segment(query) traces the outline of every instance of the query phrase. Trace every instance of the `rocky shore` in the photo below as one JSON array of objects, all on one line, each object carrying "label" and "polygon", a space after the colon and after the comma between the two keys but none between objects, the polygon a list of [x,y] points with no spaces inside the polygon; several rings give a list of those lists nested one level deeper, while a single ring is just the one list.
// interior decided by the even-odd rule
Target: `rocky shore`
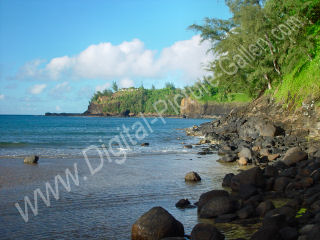
[{"label": "rocky shore", "polygon": [[[270,99],[260,99],[255,102],[220,119],[187,129],[187,135],[204,136],[200,143],[205,145],[199,154],[219,153],[220,157],[218,161],[224,164],[238,162],[239,166],[246,165],[246,169],[236,174],[231,173],[226,175],[222,181],[222,188],[203,193],[196,204],[199,219],[213,219],[215,223],[230,223],[242,225],[257,224],[258,228],[252,235],[250,239],[259,240],[296,240],[320,239],[320,144],[318,140],[319,136],[319,110],[310,104],[306,115],[303,110],[293,113],[288,110],[279,109]],[[213,239],[224,239],[224,236],[214,224],[200,223],[195,226],[190,235],[186,235],[177,220],[164,210],[158,211],[151,209],[134,224],[132,230],[132,239],[190,239],[194,240]],[[180,207],[187,207],[191,204],[186,200],[181,200],[176,204]],[[150,219],[158,224],[150,224]],[[171,221],[163,220],[168,217]]]}]

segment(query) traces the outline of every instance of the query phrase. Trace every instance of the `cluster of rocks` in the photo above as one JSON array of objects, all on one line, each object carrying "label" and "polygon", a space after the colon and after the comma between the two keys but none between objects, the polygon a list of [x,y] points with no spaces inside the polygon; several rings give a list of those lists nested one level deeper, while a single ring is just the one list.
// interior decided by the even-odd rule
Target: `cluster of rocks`
[{"label": "cluster of rocks", "polygon": [[[230,189],[230,191],[222,190],[213,190],[202,194],[196,204],[197,208],[198,216],[205,219],[214,219],[216,223],[233,223],[238,224],[247,223],[262,223],[260,229],[252,235],[251,239],[258,240],[292,240],[296,239],[303,240],[320,239],[320,158],[302,157],[304,154],[295,152],[295,155],[299,161],[293,161],[293,154],[290,158],[286,158],[274,166],[268,166],[263,169],[257,166],[243,171],[236,175],[232,174],[227,174],[223,180],[222,186]],[[132,227],[132,239],[186,239],[182,237],[188,237],[193,240],[210,239],[224,239],[224,235],[217,228],[210,224],[197,224],[192,231],[190,236],[185,236],[183,225],[165,210],[160,207],[156,207],[144,214]],[[189,207],[191,203],[186,199],[182,199],[175,205],[180,208]],[[284,203],[281,207],[276,208],[273,202],[276,199],[286,199]],[[179,238],[168,238],[170,237],[181,237]]]},{"label": "cluster of rocks", "polygon": [[[218,153],[221,157],[218,161],[226,163],[237,162],[241,165],[248,165],[252,164],[258,166],[264,167],[284,158],[288,151],[290,149],[297,154],[304,152],[305,155],[308,154],[314,157],[320,157],[320,151],[318,142],[307,141],[308,131],[301,130],[298,135],[293,135],[292,130],[288,130],[284,124],[280,123],[274,123],[270,120],[254,116],[250,117],[246,116],[242,117],[235,115],[230,115],[218,120],[189,128],[186,131],[188,135],[199,136],[205,136],[199,143],[208,145],[197,154],[203,155],[207,154]],[[304,158],[307,156],[299,156]]]},{"label": "cluster of rocks", "polygon": [[[190,128],[186,130],[188,135],[199,136],[205,136],[199,144],[206,144],[199,153],[200,155],[217,153],[222,157],[217,161],[225,163],[237,162],[241,165],[249,165],[249,169],[244,170],[237,174],[229,173],[224,178],[221,186],[227,190],[213,190],[202,194],[198,202],[193,205],[186,199],[181,199],[175,206],[180,208],[193,207],[197,206],[198,217],[205,219],[214,219],[214,223],[254,224],[259,223],[261,227],[250,237],[255,240],[309,240],[320,239],[320,150],[319,143],[306,138],[308,133],[302,130],[293,132],[282,123],[276,123],[266,118],[244,115],[232,114],[221,119]],[[136,222],[132,229],[132,239],[184,239],[189,238],[194,240],[211,239],[224,239],[224,235],[212,224],[199,223],[193,229],[190,236],[186,236],[179,222],[163,209],[161,211],[170,215],[170,220],[163,220],[162,215],[152,214],[155,210],[151,209]],[[191,172],[186,175],[185,181],[198,181],[202,179],[195,172]],[[143,223],[146,214],[154,223],[152,227],[148,228],[150,222]],[[138,234],[139,231],[145,231],[152,232],[152,237],[144,237],[145,233]],[[275,204],[280,198],[282,202],[281,207]]]}]

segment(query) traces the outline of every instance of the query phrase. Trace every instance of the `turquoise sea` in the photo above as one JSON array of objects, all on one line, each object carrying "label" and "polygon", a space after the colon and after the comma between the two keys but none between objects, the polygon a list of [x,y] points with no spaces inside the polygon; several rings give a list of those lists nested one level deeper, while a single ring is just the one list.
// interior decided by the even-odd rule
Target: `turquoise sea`
[{"label": "turquoise sea", "polygon": [[[195,146],[191,149],[183,148],[184,144],[198,143],[199,139],[186,136],[182,129],[209,121],[205,119],[115,118],[89,117],[57,117],[0,115],[0,239],[130,239],[131,227],[137,218],[154,206],[162,206],[184,224],[186,233],[190,234],[192,228],[198,221],[196,209],[179,210],[175,208],[175,203],[182,198],[188,198],[192,202],[196,202],[201,193],[214,189],[220,189],[223,176],[230,171],[230,168],[216,163],[217,155],[198,156],[197,152],[201,150],[201,146]],[[197,171],[203,179],[201,183],[191,184],[184,183],[184,175],[190,171]],[[23,163],[24,156],[38,154],[40,158],[38,165],[28,165]],[[67,184],[67,175],[70,183],[65,189],[58,176]],[[57,184],[59,196],[53,194],[48,187],[50,185],[55,193]],[[35,208],[35,197],[37,204],[36,215],[31,207]],[[140,146],[147,141],[150,146]],[[26,208],[28,212],[28,217],[26,218]],[[43,193],[42,198],[39,192]]]}]

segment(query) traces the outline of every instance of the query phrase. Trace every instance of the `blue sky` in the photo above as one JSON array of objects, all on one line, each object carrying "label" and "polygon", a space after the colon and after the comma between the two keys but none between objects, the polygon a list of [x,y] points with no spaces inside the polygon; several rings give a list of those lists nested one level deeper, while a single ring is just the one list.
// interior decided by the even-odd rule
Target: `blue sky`
[{"label": "blue sky", "polygon": [[198,34],[186,28],[193,23],[201,24],[205,17],[229,18],[229,12],[223,0],[83,0],[0,0],[0,114],[43,114],[47,112],[84,112],[93,93],[98,90],[102,90],[109,87],[114,80],[121,87],[140,86],[142,82],[145,87],[149,87],[153,84],[157,87],[161,87],[168,81],[173,82],[180,87],[194,82],[205,73],[201,66],[210,60],[210,56],[205,53],[210,44],[206,42],[200,45]]}]

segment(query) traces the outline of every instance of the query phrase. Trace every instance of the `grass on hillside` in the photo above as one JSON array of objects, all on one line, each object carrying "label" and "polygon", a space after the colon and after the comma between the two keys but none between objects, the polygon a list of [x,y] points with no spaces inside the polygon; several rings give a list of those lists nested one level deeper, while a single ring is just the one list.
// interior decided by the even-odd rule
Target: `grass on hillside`
[{"label": "grass on hillside", "polygon": [[304,63],[302,62],[296,66],[294,70],[289,75],[284,76],[283,81],[274,95],[277,101],[281,102],[286,103],[295,107],[300,107],[303,102],[307,102],[311,100],[315,100],[317,105],[319,104],[320,100],[320,53],[318,53],[316,57],[311,61]]},{"label": "grass on hillside", "polygon": [[243,103],[252,101],[252,98],[246,94],[242,93],[232,93],[227,95],[223,95],[219,93],[217,94],[212,96],[208,96],[208,95],[202,97],[202,98],[198,101],[203,103],[206,102],[210,102],[225,103],[236,102]]}]

